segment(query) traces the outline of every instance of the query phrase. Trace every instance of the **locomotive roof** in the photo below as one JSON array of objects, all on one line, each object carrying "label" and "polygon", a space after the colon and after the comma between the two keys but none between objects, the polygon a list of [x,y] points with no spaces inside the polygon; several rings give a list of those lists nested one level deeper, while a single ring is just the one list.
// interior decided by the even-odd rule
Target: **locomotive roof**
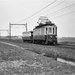
[{"label": "locomotive roof", "polygon": [[41,24],[35,27],[34,29],[46,26],[57,26],[53,23],[49,24]]}]

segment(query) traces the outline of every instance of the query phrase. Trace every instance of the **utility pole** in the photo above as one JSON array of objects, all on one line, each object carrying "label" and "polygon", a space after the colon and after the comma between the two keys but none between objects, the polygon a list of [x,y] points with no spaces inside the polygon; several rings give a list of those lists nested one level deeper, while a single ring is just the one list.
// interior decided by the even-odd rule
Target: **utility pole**
[{"label": "utility pole", "polygon": [[25,24],[13,24],[9,23],[9,40],[11,40],[11,26],[14,25],[24,25],[26,28],[26,33],[27,31],[27,23]]},{"label": "utility pole", "polygon": [[11,23],[9,23],[9,40],[11,40]]},{"label": "utility pole", "polygon": [[26,28],[26,33],[27,31],[27,23],[25,24]]}]

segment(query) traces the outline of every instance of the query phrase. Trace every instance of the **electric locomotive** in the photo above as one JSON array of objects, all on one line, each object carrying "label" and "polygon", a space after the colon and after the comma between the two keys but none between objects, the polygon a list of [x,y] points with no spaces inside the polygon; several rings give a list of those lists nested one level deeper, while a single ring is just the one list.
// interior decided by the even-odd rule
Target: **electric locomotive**
[{"label": "electric locomotive", "polygon": [[35,43],[48,44],[57,44],[57,26],[53,23],[46,17],[40,17],[38,21],[38,26],[37,26],[32,30],[34,31],[27,32],[23,32],[23,37],[22,38],[24,42],[26,41]]},{"label": "electric locomotive", "polygon": [[57,28],[55,24],[41,24],[43,25],[36,26],[33,30],[33,42],[36,43],[50,44],[57,44]]}]

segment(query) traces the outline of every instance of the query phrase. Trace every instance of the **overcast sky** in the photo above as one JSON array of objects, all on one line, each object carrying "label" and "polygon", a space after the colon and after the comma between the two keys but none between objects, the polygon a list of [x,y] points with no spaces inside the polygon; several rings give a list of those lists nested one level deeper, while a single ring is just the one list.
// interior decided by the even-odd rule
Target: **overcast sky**
[{"label": "overcast sky", "polygon": [[[28,31],[33,30],[34,27],[37,26],[37,22],[39,17],[42,16],[47,16],[51,21],[57,25],[58,29],[58,37],[75,37],[75,0],[58,0],[46,8],[35,15],[31,17],[30,17],[32,15],[34,14],[48,5],[54,1],[56,0],[0,0],[0,30],[4,30],[9,29],[9,22],[13,23],[12,24],[16,23],[20,24],[24,23],[23,24],[27,23]],[[25,28],[25,26],[21,25],[23,26],[15,26],[15,25],[11,27],[12,29],[12,35],[22,35],[22,32],[25,31],[26,31]],[[7,35],[7,32],[5,31],[1,31],[0,35]],[[30,18],[26,19],[29,16]],[[25,18],[26,20],[24,20]]]}]

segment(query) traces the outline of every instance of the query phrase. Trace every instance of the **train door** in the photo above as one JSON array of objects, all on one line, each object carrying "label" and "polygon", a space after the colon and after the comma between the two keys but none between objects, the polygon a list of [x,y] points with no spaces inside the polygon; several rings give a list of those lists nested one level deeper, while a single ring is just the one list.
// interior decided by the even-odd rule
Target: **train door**
[{"label": "train door", "polygon": [[48,29],[47,27],[46,30],[46,34],[47,36]]},{"label": "train door", "polygon": [[33,41],[33,31],[31,31],[31,36],[30,37],[32,43]]},{"label": "train door", "polygon": [[54,27],[53,29],[53,35],[54,33]]},{"label": "train door", "polygon": [[49,43],[48,42],[48,28],[46,26],[46,30],[45,34],[46,32],[45,39],[45,44]]}]

